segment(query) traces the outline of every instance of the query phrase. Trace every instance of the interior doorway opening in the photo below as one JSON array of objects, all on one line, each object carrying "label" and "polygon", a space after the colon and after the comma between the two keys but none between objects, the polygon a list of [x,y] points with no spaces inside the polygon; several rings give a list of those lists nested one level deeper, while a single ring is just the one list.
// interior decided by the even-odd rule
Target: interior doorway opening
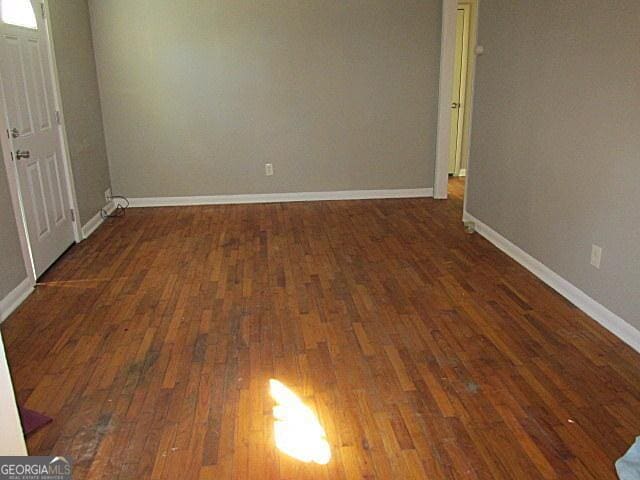
[{"label": "interior doorway opening", "polygon": [[476,56],[478,5],[478,0],[443,0],[443,23],[440,74],[440,95],[436,165],[434,188],[434,197],[444,199],[454,195],[462,200],[466,187],[466,179],[469,169],[469,161],[474,71]]},{"label": "interior doorway opening", "polygon": [[465,124],[467,107],[468,71],[470,51],[470,31],[472,8],[471,2],[466,1],[458,3],[456,18],[456,33],[453,80],[451,99],[451,127],[448,175],[457,177],[466,175],[467,156],[463,149],[465,138]]}]

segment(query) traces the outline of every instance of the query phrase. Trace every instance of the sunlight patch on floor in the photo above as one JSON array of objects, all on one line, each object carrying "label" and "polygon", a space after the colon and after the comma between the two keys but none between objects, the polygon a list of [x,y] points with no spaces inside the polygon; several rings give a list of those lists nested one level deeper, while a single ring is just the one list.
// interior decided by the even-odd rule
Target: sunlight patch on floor
[{"label": "sunlight patch on floor", "polygon": [[324,430],[313,411],[300,400],[292,391],[279,381],[270,379],[270,393],[276,404],[273,409],[273,414],[275,418],[274,427],[275,442],[278,449],[288,455],[306,463],[313,462],[324,465],[330,462],[331,452]]}]

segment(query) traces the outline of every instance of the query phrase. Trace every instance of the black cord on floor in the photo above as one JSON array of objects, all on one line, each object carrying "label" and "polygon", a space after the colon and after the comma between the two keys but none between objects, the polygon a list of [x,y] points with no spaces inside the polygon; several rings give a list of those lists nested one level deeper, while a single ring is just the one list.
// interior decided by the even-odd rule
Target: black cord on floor
[{"label": "black cord on floor", "polygon": [[[119,217],[124,216],[127,208],[129,207],[130,203],[126,197],[118,195],[113,195],[110,200],[117,204],[113,212],[109,214],[104,208],[101,211],[101,215],[103,219],[110,218]],[[121,200],[124,204],[120,202]]]}]

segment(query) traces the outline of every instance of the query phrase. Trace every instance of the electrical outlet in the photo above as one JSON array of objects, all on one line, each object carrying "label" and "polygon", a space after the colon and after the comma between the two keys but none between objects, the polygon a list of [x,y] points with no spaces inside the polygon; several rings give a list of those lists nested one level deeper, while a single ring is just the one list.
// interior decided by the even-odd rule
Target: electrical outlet
[{"label": "electrical outlet", "polygon": [[266,164],[265,165],[265,174],[266,176],[270,176],[274,175],[274,171],[273,164],[268,163]]},{"label": "electrical outlet", "polygon": [[112,198],[112,192],[111,188],[108,188],[104,193],[104,197],[106,202],[110,202]]},{"label": "electrical outlet", "polygon": [[594,244],[593,246],[592,244],[591,258],[590,262],[592,266],[593,266],[598,269],[600,268],[601,261],[602,255],[602,248]]}]

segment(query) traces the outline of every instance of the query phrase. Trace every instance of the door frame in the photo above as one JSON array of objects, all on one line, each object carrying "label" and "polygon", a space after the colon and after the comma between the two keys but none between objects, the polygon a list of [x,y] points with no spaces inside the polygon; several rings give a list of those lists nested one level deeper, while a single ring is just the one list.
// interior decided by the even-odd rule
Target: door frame
[{"label": "door frame", "polygon": [[[69,204],[75,213],[72,222],[75,242],[79,243],[82,239],[82,235],[76,194],[72,169],[62,106],[59,80],[53,42],[49,20],[50,16],[48,0],[40,0],[36,5],[43,5],[44,16],[42,20],[48,45],[47,47],[50,60],[50,66],[55,110],[59,112],[60,120],[57,124],[61,147],[63,164],[65,176],[64,186],[69,200]],[[8,129],[6,105],[2,97],[0,108],[0,140],[3,160],[5,167],[22,253],[24,263],[31,288],[35,285],[36,281],[35,267],[33,262],[30,243],[28,237],[26,218],[19,185],[17,166],[16,162],[12,160],[12,141],[5,133]],[[35,15],[41,15],[40,8],[35,8]]]},{"label": "door frame", "polygon": [[[448,199],[448,172],[451,134],[451,96],[453,85],[456,33],[456,17],[459,3],[472,3],[455,0],[442,0],[442,23],[440,67],[438,113],[434,183],[434,199]],[[467,71],[466,109],[464,122],[463,141],[463,155],[467,160],[465,192],[469,177],[470,157],[469,159],[475,79],[476,53],[478,29],[478,20],[480,4],[480,0],[476,0],[472,6],[471,11],[469,45],[469,53]]]}]

